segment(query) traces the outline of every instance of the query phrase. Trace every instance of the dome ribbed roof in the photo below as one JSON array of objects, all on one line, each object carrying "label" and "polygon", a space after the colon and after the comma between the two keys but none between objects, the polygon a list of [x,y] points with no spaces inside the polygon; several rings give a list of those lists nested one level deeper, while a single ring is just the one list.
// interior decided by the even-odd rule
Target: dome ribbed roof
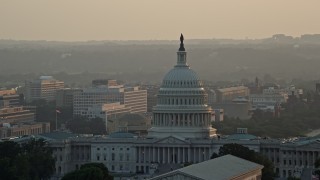
[{"label": "dome ribbed roof", "polygon": [[185,67],[175,67],[168,72],[165,76],[163,80],[162,87],[170,87],[174,88],[187,87],[201,87],[202,85],[200,80],[196,72],[189,68],[191,67],[187,66]]},{"label": "dome ribbed roof", "polygon": [[200,80],[196,72],[189,68],[173,68],[166,74],[163,80],[170,80],[168,81],[174,80],[189,81],[193,81],[193,80],[197,81]]}]

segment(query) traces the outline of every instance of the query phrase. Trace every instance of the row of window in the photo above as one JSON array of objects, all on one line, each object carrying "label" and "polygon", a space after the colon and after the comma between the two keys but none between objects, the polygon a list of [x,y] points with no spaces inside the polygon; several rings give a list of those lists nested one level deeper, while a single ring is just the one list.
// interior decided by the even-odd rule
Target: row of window
[{"label": "row of window", "polygon": [[[130,161],[130,155],[131,154],[127,153],[125,155],[122,153],[120,153],[119,156],[119,161]],[[102,154],[104,155],[97,154],[96,156],[96,160],[98,161],[102,161],[100,160],[106,161],[107,159],[107,154]],[[117,154],[113,153],[111,155],[111,160],[114,161],[115,161],[116,157],[116,155]]]},{"label": "row of window", "polygon": [[[98,147],[97,146],[97,151],[100,151],[100,148],[102,151],[102,148]],[[119,150],[121,151],[125,149],[125,148],[120,147]],[[109,148],[104,147],[103,150],[105,151]],[[113,147],[111,149],[113,150],[118,149]],[[131,149],[127,147],[126,150],[128,151]]]},{"label": "row of window", "polygon": [[164,85],[171,86],[179,85],[182,86],[187,87],[196,86],[194,85],[198,86],[202,85],[201,81],[194,80],[192,81],[188,80],[190,81],[178,81],[180,80],[175,81],[169,80],[171,81],[167,80],[164,80],[162,84]]},{"label": "row of window", "polygon": [[204,104],[205,102],[205,98],[191,98],[193,99],[187,98],[189,99],[185,98],[161,98],[159,99],[158,100],[158,104],[176,105],[195,105]]}]

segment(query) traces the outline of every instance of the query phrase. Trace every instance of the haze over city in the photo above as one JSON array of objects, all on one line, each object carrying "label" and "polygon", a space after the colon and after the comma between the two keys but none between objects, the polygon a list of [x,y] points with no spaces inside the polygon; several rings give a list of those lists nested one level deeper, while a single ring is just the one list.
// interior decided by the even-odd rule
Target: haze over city
[{"label": "haze over city", "polygon": [[283,0],[270,0],[266,1],[248,0],[235,1],[233,0],[203,0],[199,1],[183,0],[159,1],[151,0],[136,0],[132,1],[120,0],[109,0],[81,1],[75,0],[61,1],[49,0],[45,1],[33,0],[23,1],[17,0],[1,1],[0,12],[0,22],[1,26],[0,39],[29,40],[72,41],[103,40],[176,40],[176,35],[182,32],[190,39],[210,39],[215,38],[238,39],[250,38],[250,39],[271,37],[274,34],[287,34],[295,37],[305,34],[314,34],[320,32],[318,8],[320,4],[318,0],[301,1]]},{"label": "haze over city", "polygon": [[320,1],[270,0],[266,1],[250,0],[98,0],[91,1],[78,0],[12,0],[0,2],[0,180],[32,180],[36,179],[49,180],[179,180],[183,179],[194,180],[320,180],[320,54]]}]

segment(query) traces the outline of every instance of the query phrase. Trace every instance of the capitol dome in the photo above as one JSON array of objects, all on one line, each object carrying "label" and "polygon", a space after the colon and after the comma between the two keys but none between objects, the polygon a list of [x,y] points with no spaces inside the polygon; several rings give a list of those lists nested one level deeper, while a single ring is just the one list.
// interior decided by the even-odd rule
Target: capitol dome
[{"label": "capitol dome", "polygon": [[184,66],[186,67],[175,67],[166,74],[164,78],[162,83],[162,87],[175,87],[179,88],[184,87],[201,87],[202,85],[202,84],[196,72],[192,70],[189,66]]},{"label": "capitol dome", "polygon": [[216,136],[216,129],[211,127],[212,108],[207,105],[207,94],[200,79],[195,71],[193,71],[187,63],[187,53],[185,50],[183,42],[183,35],[181,35],[180,40],[181,41],[179,50],[177,53],[177,64],[165,75],[158,93],[157,104],[153,109],[153,113],[152,126],[149,130],[148,136],[151,137],[161,138],[170,136],[174,136],[182,138],[207,138]]}]

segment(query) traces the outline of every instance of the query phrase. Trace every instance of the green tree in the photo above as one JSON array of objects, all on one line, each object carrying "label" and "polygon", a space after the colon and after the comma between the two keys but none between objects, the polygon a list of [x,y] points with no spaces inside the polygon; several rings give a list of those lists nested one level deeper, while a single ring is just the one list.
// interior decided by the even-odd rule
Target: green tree
[{"label": "green tree", "polygon": [[78,116],[80,117],[75,117],[74,119],[67,122],[67,128],[69,128],[73,133],[86,134],[104,134],[106,133],[106,129],[105,122],[100,118],[94,118],[90,120],[87,118],[83,116]]},{"label": "green tree", "polygon": [[17,180],[29,180],[48,179],[53,174],[54,170],[54,160],[51,153],[50,149],[47,145],[44,140],[32,140],[27,143],[20,146],[20,145],[14,142],[10,141],[0,142],[0,179]]},{"label": "green tree", "polygon": [[48,147],[46,142],[43,139],[39,140],[32,140],[28,143],[23,145],[22,148],[25,152],[28,157],[30,169],[29,172],[29,176],[33,179],[48,179],[54,171],[55,166],[54,168],[55,161],[52,156],[52,152],[50,148],[51,147]]},{"label": "green tree", "polygon": [[319,178],[320,176],[320,168],[319,170],[320,166],[320,158],[316,159],[316,160],[314,164],[314,166],[316,170],[314,172]]},{"label": "green tree", "polygon": [[62,179],[63,180],[86,180],[90,179],[101,180],[113,180],[113,177],[110,175],[108,170],[103,163],[89,163],[81,166],[79,170],[76,170],[69,173],[65,175]]},{"label": "green tree", "polygon": [[243,146],[239,144],[231,143],[233,144],[226,144],[221,147],[220,147],[218,155],[215,153],[212,154],[211,158],[215,158],[216,157],[225,155],[230,154],[247,160],[250,161],[263,165],[264,167],[262,170],[262,180],[273,180],[275,176],[275,174],[273,170],[274,168],[273,163],[264,156],[260,154],[255,152],[256,151],[251,150],[247,147]]}]

